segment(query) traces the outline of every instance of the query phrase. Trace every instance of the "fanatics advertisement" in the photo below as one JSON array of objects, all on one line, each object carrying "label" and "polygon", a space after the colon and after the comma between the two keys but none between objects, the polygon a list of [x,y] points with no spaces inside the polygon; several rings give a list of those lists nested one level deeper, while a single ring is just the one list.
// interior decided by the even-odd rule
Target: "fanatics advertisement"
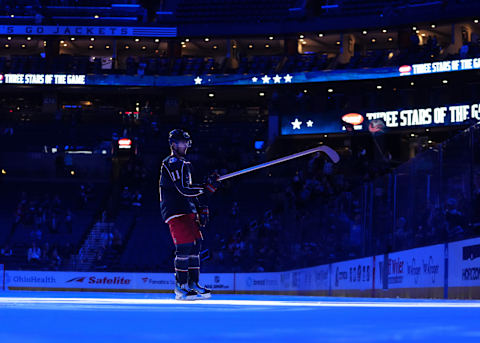
[{"label": "fanatics advertisement", "polygon": [[331,287],[332,291],[337,290],[371,290],[373,286],[373,257],[363,258],[354,260],[341,262],[332,264],[331,271],[332,269]]},{"label": "fanatics advertisement", "polygon": [[449,287],[459,287],[480,286],[480,238],[477,238],[468,240],[450,243],[448,246],[448,283]]}]

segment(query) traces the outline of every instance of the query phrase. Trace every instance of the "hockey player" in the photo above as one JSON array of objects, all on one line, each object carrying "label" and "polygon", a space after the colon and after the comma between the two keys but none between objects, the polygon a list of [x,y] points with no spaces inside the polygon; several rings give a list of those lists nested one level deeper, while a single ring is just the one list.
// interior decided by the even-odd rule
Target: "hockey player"
[{"label": "hockey player", "polygon": [[208,210],[207,206],[201,206],[197,197],[208,192],[212,193],[216,190],[218,183],[215,176],[211,177],[206,185],[196,185],[192,183],[191,164],[186,159],[187,148],[191,147],[192,142],[189,133],[176,129],[169,132],[169,142],[171,154],[162,161],[159,184],[160,206],[163,219],[169,226],[170,232],[176,249],[174,262],[176,285],[174,290],[177,300],[192,300],[202,298],[209,298],[212,291],[199,285],[200,265],[200,253],[202,237],[200,226],[205,226],[208,219]]}]

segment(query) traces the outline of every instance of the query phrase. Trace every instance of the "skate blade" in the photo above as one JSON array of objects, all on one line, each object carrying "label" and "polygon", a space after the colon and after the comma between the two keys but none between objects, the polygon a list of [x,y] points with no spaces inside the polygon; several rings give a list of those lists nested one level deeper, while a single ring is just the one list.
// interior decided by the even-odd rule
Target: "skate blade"
[{"label": "skate blade", "polygon": [[194,295],[185,295],[184,293],[178,292],[175,290],[174,292],[175,296],[175,300],[182,300],[180,301],[187,300],[195,300],[198,295],[198,293]]},{"label": "skate blade", "polygon": [[196,300],[202,300],[211,298],[211,293],[208,293],[204,294],[198,294]]},{"label": "skate blade", "polygon": [[186,301],[192,301],[197,299],[197,295],[187,296],[180,295],[176,295],[175,298],[175,300]]}]

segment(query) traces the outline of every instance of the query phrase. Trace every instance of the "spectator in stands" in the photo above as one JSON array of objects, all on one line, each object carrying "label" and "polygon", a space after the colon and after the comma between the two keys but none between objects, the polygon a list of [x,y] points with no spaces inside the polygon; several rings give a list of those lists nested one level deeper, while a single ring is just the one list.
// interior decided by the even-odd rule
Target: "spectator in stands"
[{"label": "spectator in stands", "polygon": [[103,246],[107,247],[107,248],[111,246],[113,241],[113,232],[112,234],[110,227],[108,230],[104,230],[101,235],[101,241]]},{"label": "spectator in stands", "polygon": [[403,217],[398,217],[394,232],[394,246],[395,250],[405,249],[408,248],[408,245],[410,241],[410,237],[409,232],[407,228],[407,222],[405,218]]},{"label": "spectator in stands", "polygon": [[102,246],[97,250],[94,262],[94,265],[96,269],[104,269],[107,267],[104,260],[105,250],[106,250],[105,246]]},{"label": "spectator in stands", "polygon": [[137,190],[133,196],[132,197],[132,202],[131,204],[134,210],[136,215],[139,215],[141,207],[142,207],[142,194]]},{"label": "spectator in stands", "polygon": [[108,214],[107,210],[105,210],[102,212],[101,219],[101,223],[107,223],[108,221]]},{"label": "spectator in stands", "polygon": [[27,259],[28,263],[38,264],[40,262],[41,256],[41,249],[38,247],[36,245],[35,241],[34,241],[28,251],[27,255]]},{"label": "spectator in stands", "polygon": [[80,201],[81,207],[83,207],[87,205],[88,201],[87,187],[84,186],[86,185],[80,185]]},{"label": "spectator in stands", "polygon": [[116,229],[115,229],[113,234],[112,247],[114,249],[118,251],[120,251],[123,245],[123,238],[120,232]]},{"label": "spectator in stands", "polygon": [[49,228],[51,233],[58,233],[58,224],[57,215],[55,211],[52,211],[51,215],[50,216],[49,225],[50,223]]},{"label": "spectator in stands", "polygon": [[42,239],[42,231],[40,229],[36,228],[35,228],[30,231],[30,238],[34,241],[41,241]]},{"label": "spectator in stands", "polygon": [[70,242],[68,242],[64,245],[59,247],[58,252],[59,250],[59,255],[65,259],[73,260],[75,258],[74,251],[74,250]]},{"label": "spectator in stands", "polygon": [[76,261],[75,261],[77,265],[85,263],[87,252],[87,248],[84,246],[82,246],[79,250],[79,251],[76,257]]},{"label": "spectator in stands", "polygon": [[455,238],[458,239],[463,239],[464,229],[463,229],[465,222],[462,212],[458,210],[457,200],[453,198],[449,198],[446,204],[445,219],[447,223],[447,230],[448,238],[451,239]]},{"label": "spectator in stands", "polygon": [[54,268],[54,269],[58,270],[62,262],[62,258],[60,256],[58,252],[57,247],[54,247],[50,256],[51,258],[51,264]]},{"label": "spectator in stands", "polygon": [[140,61],[138,65],[138,67],[137,72],[138,76],[144,76],[145,74],[145,70],[147,67],[147,65],[145,61]]},{"label": "spectator in stands", "polygon": [[361,234],[362,236],[361,216],[360,214],[356,214],[353,223],[351,224],[350,231],[350,245],[351,249],[356,255],[360,255],[361,247],[362,243],[362,239]]},{"label": "spectator in stands", "polygon": [[68,233],[72,233],[73,231],[72,217],[73,215],[72,211],[69,209],[67,209],[65,216],[65,223],[66,229]]},{"label": "spectator in stands", "polygon": [[460,57],[460,58],[464,59],[467,58],[469,50],[469,46],[468,43],[464,43],[466,44],[463,44],[459,51]]},{"label": "spectator in stands", "polygon": [[59,195],[57,194],[56,194],[53,199],[52,204],[52,209],[57,212],[61,210],[62,206],[62,200],[61,200]]},{"label": "spectator in stands", "polygon": [[128,207],[130,204],[131,195],[127,186],[126,185],[123,189],[121,196],[121,203],[124,208]]},{"label": "spectator in stands", "polygon": [[1,250],[0,248],[0,260],[6,263],[8,259],[10,259],[13,255],[13,251],[7,243]]},{"label": "spectator in stands", "polygon": [[41,257],[41,261],[44,265],[48,265],[50,260],[50,249],[48,241],[47,243],[46,241],[42,250]]},{"label": "spectator in stands", "polygon": [[43,211],[41,207],[38,207],[34,212],[34,220],[35,228],[38,230],[40,230],[41,227],[43,222]]}]

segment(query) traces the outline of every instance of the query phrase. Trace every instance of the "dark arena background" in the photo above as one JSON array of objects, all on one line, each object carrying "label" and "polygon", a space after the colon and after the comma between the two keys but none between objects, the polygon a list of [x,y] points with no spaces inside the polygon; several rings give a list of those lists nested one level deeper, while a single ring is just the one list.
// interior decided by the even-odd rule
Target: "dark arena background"
[{"label": "dark arena background", "polygon": [[[157,0],[64,0],[0,1],[0,342],[480,342],[480,80],[480,1],[454,0]],[[204,240],[174,245],[175,230],[195,230],[207,218],[206,205],[209,210],[208,222],[200,229]],[[160,208],[172,206],[172,197],[197,209],[178,210],[167,224]],[[168,139],[174,128],[188,132],[192,142],[185,159],[177,154],[188,139]],[[192,281],[198,270],[191,259],[201,263],[199,284]],[[165,172],[173,162],[181,164],[181,169]],[[171,197],[159,198],[159,177],[162,190]],[[200,193],[190,197],[179,187]],[[293,156],[274,165],[266,162]],[[188,273],[188,284],[178,281]],[[304,156],[292,155],[314,148]]]}]

